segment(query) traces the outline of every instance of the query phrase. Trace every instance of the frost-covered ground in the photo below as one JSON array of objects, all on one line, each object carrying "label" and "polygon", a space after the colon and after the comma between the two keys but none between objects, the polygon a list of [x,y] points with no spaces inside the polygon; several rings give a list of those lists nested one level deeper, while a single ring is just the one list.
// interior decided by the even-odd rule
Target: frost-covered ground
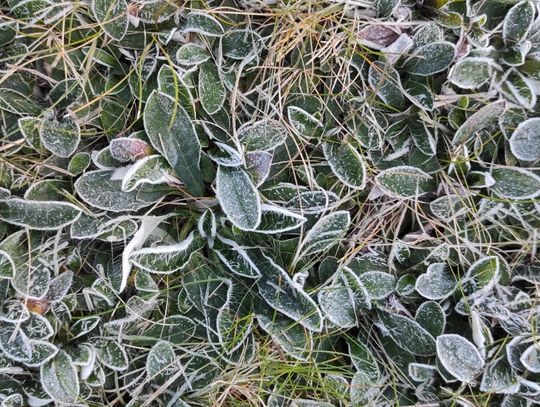
[{"label": "frost-covered ground", "polygon": [[346,3],[309,0],[272,1],[80,0],[8,0],[0,3],[0,395],[2,406],[79,405],[90,406],[260,406],[281,407],[378,406],[489,406],[524,407],[540,403],[539,287],[540,185],[540,2],[529,0],[360,0]]}]

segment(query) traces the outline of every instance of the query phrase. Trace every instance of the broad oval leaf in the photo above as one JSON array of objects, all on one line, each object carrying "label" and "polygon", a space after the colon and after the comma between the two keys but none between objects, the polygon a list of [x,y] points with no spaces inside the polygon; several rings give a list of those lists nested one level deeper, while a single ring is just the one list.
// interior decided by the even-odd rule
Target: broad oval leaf
[{"label": "broad oval leaf", "polygon": [[70,157],[76,150],[79,144],[81,138],[79,125],[69,117],[65,117],[60,121],[54,118],[47,119],[43,119],[40,124],[39,131],[39,135],[42,143],[45,148],[54,154],[60,157]]},{"label": "broad oval leaf", "polygon": [[441,300],[446,298],[454,292],[457,286],[457,282],[452,274],[452,273],[447,265],[443,263],[434,263],[429,265],[426,272],[418,277],[415,287],[418,292],[425,298],[432,300]]},{"label": "broad oval leaf", "polygon": [[214,62],[210,61],[202,63],[199,67],[199,73],[198,90],[201,103],[204,110],[210,115],[217,113],[222,107],[225,101],[226,93],[225,88],[222,82],[217,68]]},{"label": "broad oval leaf", "polygon": [[210,15],[206,13],[202,12],[192,12],[187,15],[187,18],[182,32],[189,33],[197,33],[202,34],[208,36],[219,36],[223,35],[224,31],[222,26],[217,19]]},{"label": "broad oval leaf", "polygon": [[122,346],[118,342],[111,340],[100,340],[95,346],[96,352],[99,359],[104,365],[112,370],[117,371],[123,371],[127,369],[129,364],[128,358],[126,352]]},{"label": "broad oval leaf", "polygon": [[371,299],[376,300],[381,300],[387,297],[394,291],[396,283],[396,278],[391,274],[380,271],[368,271],[357,276],[364,286]]},{"label": "broad oval leaf", "polygon": [[535,14],[535,10],[533,2],[525,0],[516,4],[509,10],[504,19],[503,24],[503,37],[506,42],[519,42],[525,38],[531,29]]},{"label": "broad oval leaf", "polygon": [[381,171],[376,177],[377,184],[387,193],[391,196],[402,198],[415,198],[430,191],[431,187],[431,182],[432,176],[415,167],[407,166],[397,166]]},{"label": "broad oval leaf", "polygon": [[390,106],[399,108],[403,106],[404,102],[404,93],[399,74],[392,66],[376,61],[370,65],[368,77],[368,82],[372,89],[384,103]]},{"label": "broad oval leaf", "polygon": [[405,64],[406,69],[411,73],[417,75],[426,76],[441,72],[448,68],[454,59],[455,47],[451,42],[438,42],[426,44],[415,50],[407,60]]},{"label": "broad oval leaf", "polygon": [[175,172],[177,177],[183,182],[191,193],[197,196],[204,195],[204,185],[199,163],[201,152],[201,147],[192,121],[185,109],[177,102],[164,93],[153,91],[147,100],[143,115],[144,126],[147,134],[154,148],[160,152],[166,159]]},{"label": "broad oval leaf", "polygon": [[170,374],[176,357],[173,346],[170,342],[161,340],[156,343],[150,350],[147,357],[146,364],[146,372],[149,380],[161,379]]},{"label": "broad oval leaf", "polygon": [[412,319],[399,315],[383,311],[378,314],[384,330],[388,333],[395,343],[401,348],[412,354],[422,356],[430,356],[436,353],[435,339],[429,332]]},{"label": "broad oval leaf", "polygon": [[348,187],[361,190],[365,187],[366,175],[366,170],[364,162],[357,150],[350,143],[336,143],[328,142],[323,144],[323,152],[325,157],[333,172],[338,178],[342,182]]},{"label": "broad oval leaf", "polygon": [[243,29],[239,30],[230,30],[225,33],[221,39],[221,44],[223,55],[234,60],[243,60],[247,58],[256,56],[261,50],[264,44],[263,40],[258,33],[252,30],[246,30]]},{"label": "broad oval leaf", "polygon": [[452,376],[461,381],[467,383],[471,383],[483,369],[485,362],[478,350],[472,343],[462,336],[455,334],[440,335],[437,339],[437,356],[444,367]]},{"label": "broad oval leaf", "polygon": [[258,151],[269,151],[274,149],[284,143],[288,134],[286,128],[277,121],[264,119],[259,121],[243,124],[237,131],[237,136],[247,152]]},{"label": "broad oval leaf", "polygon": [[229,220],[238,228],[244,230],[252,230],[257,228],[261,220],[261,206],[259,194],[253,183],[244,170],[240,168],[219,166],[216,178],[216,195],[224,212]]},{"label": "broad oval leaf", "polygon": [[74,404],[79,396],[80,389],[77,372],[70,356],[62,350],[59,350],[55,357],[43,364],[40,369],[41,383],[46,392],[57,402]]},{"label": "broad oval leaf", "polygon": [[495,194],[503,198],[518,200],[524,200],[533,199],[540,196],[540,177],[532,172],[522,168],[502,167],[492,169],[491,174],[496,183],[490,188]]},{"label": "broad oval leaf", "polygon": [[105,32],[113,39],[119,41],[123,39],[126,34],[128,27],[128,5],[125,0],[92,0],[91,7],[94,16]]},{"label": "broad oval leaf", "polygon": [[186,65],[198,65],[209,60],[211,56],[207,49],[203,46],[198,44],[192,43],[188,43],[181,46],[178,50],[176,54],[176,59],[179,64]]},{"label": "broad oval leaf", "polygon": [[16,225],[31,229],[47,231],[57,230],[69,225],[76,221],[82,213],[81,209],[74,205],[69,203],[61,202],[33,201],[16,198],[0,201],[0,220]]},{"label": "broad oval leaf", "polygon": [[534,373],[540,373],[540,347],[535,343],[528,347],[523,353],[520,358],[520,361],[527,370]]},{"label": "broad oval leaf", "polygon": [[315,254],[326,250],[338,242],[346,233],[349,227],[351,219],[348,211],[337,211],[320,218],[317,222],[308,232],[298,247],[297,252],[297,259]]},{"label": "broad oval leaf", "polygon": [[520,123],[513,133],[509,140],[510,148],[515,157],[524,161],[531,161],[540,160],[540,118],[532,118]]},{"label": "broad oval leaf", "polygon": [[452,145],[458,145],[467,141],[472,138],[475,134],[483,130],[499,127],[498,126],[499,119],[506,110],[507,104],[505,100],[499,100],[483,107],[470,116],[459,128],[456,132],[452,141]]},{"label": "broad oval leaf", "polygon": [[443,309],[437,302],[432,301],[428,301],[421,304],[416,311],[415,320],[434,337],[436,337],[443,334],[446,324],[446,316]]},{"label": "broad oval leaf", "polygon": [[450,70],[448,79],[455,85],[463,89],[475,89],[480,87],[485,84],[491,79],[493,74],[492,69],[492,63],[490,59],[478,57],[467,57],[457,62]]}]

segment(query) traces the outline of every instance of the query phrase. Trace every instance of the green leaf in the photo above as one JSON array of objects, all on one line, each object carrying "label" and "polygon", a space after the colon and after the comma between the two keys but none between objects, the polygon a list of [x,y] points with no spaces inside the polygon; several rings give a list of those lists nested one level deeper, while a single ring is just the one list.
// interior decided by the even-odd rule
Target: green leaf
[{"label": "green leaf", "polygon": [[178,177],[186,186],[191,193],[200,197],[204,192],[204,185],[199,165],[201,148],[193,123],[183,107],[165,94],[153,91],[147,101],[143,116],[145,130],[153,146],[157,150],[166,158]]},{"label": "green leaf", "polygon": [[380,377],[380,372],[377,361],[372,350],[369,349],[368,346],[361,342],[359,337],[358,339],[350,338],[347,342],[352,363],[358,372],[362,372],[364,375],[372,380],[378,380]]},{"label": "green leaf", "polygon": [[171,170],[165,158],[159,155],[151,155],[143,158],[128,168],[122,179],[121,187],[122,191],[129,192],[134,190],[141,185],[146,184],[150,184],[154,185],[159,184],[166,184],[175,180],[175,178],[171,175]]},{"label": "green leaf", "polygon": [[404,94],[400,79],[399,73],[391,66],[375,60],[370,66],[368,76],[368,80],[369,84],[373,90],[381,99],[387,105],[398,108],[403,106],[404,102]]},{"label": "green leaf", "polygon": [[389,16],[394,13],[394,11],[398,8],[401,3],[401,0],[375,0],[374,3],[377,16],[378,17],[385,17]]},{"label": "green leaf", "polygon": [[461,381],[467,383],[471,383],[483,369],[485,362],[478,350],[472,343],[462,336],[455,334],[446,334],[438,336],[436,345],[437,351],[437,356],[444,367],[452,376]]},{"label": "green leaf", "polygon": [[226,93],[225,88],[222,82],[217,67],[213,61],[203,62],[199,67],[199,73],[198,90],[201,103],[204,110],[210,115],[217,113],[222,107],[225,101]]},{"label": "green leaf", "polygon": [[391,274],[379,271],[368,271],[357,276],[364,286],[369,296],[373,300],[381,300],[387,297],[394,291],[396,282],[396,278]]},{"label": "green leaf", "polygon": [[70,356],[61,349],[55,357],[42,365],[40,371],[41,383],[46,392],[57,402],[72,404],[75,403],[79,395],[80,390],[77,372]]},{"label": "green leaf", "polygon": [[399,315],[383,311],[379,313],[379,317],[384,329],[398,346],[403,349],[412,354],[422,356],[430,356],[434,354],[436,350],[434,337],[428,331],[412,319]]},{"label": "green leaf", "polygon": [[221,44],[223,55],[234,60],[243,60],[249,57],[253,57],[259,54],[263,47],[264,43],[259,34],[251,30],[230,30],[225,33],[221,39]]},{"label": "green leaf", "polygon": [[531,80],[523,75],[519,71],[514,69],[509,72],[501,86],[501,92],[512,101],[525,108],[531,110],[536,106],[537,98],[535,87]]},{"label": "green leaf", "polygon": [[74,155],[71,159],[68,165],[68,171],[75,176],[80,174],[84,172],[89,166],[91,162],[91,155],[86,152],[81,152]]},{"label": "green leaf", "polygon": [[405,95],[412,103],[421,109],[424,110],[432,111],[434,107],[434,96],[432,90],[422,83],[412,80],[407,80],[404,85]]},{"label": "green leaf", "polygon": [[487,83],[493,77],[492,66],[492,62],[489,58],[473,57],[467,57],[459,61],[451,68],[448,79],[453,84],[463,89],[476,89]]},{"label": "green leaf", "polygon": [[520,42],[525,38],[531,29],[535,14],[535,9],[533,3],[530,1],[521,1],[513,6],[506,15],[503,22],[503,37],[506,42]]},{"label": "green leaf", "polygon": [[181,46],[178,50],[176,54],[176,59],[179,64],[192,66],[201,64],[209,60],[211,56],[205,47],[201,45],[193,43],[188,43]]},{"label": "green leaf", "polygon": [[328,320],[337,326],[344,329],[358,326],[358,317],[361,312],[371,308],[371,300],[367,291],[362,283],[356,275],[349,269],[345,267],[334,276],[328,285],[324,286],[318,293],[318,301],[321,309]]},{"label": "green leaf", "polygon": [[391,196],[402,198],[416,198],[430,191],[431,189],[431,176],[418,168],[409,166],[397,166],[381,171],[375,178],[378,186],[385,192]]},{"label": "green leaf", "polygon": [[[10,254],[0,249],[0,279],[7,278],[12,278],[15,273],[16,267],[15,263]],[[0,321],[2,318],[0,315]]]},{"label": "green leaf", "polygon": [[506,109],[506,101],[502,100],[499,100],[483,107],[470,116],[459,128],[455,134],[452,143],[454,146],[465,142],[472,138],[473,135],[483,130],[488,130],[498,125],[499,118],[502,116]]},{"label": "green leaf", "polygon": [[60,157],[70,157],[76,150],[80,141],[80,129],[78,124],[67,116],[60,121],[54,118],[41,120],[39,131],[40,138],[43,145],[47,150]]},{"label": "green leaf", "polygon": [[268,234],[283,233],[297,229],[305,223],[307,219],[300,215],[280,207],[266,204],[261,204],[261,220],[255,232]]},{"label": "green leaf", "polygon": [[123,39],[127,31],[129,22],[128,21],[128,6],[125,0],[92,0],[91,7],[94,16],[104,31],[113,39],[119,41]]},{"label": "green leaf", "polygon": [[515,157],[524,161],[531,161],[540,160],[540,118],[532,118],[520,123],[513,133],[509,140],[510,148]]},{"label": "green leaf", "polygon": [[432,300],[441,300],[446,298],[452,294],[457,287],[457,282],[446,264],[442,263],[434,263],[429,265],[426,272],[418,277],[415,287],[418,293],[425,298]]},{"label": "green leaf", "polygon": [[188,14],[183,31],[185,33],[195,33],[202,34],[208,36],[219,36],[223,35],[224,31],[222,26],[217,19],[210,15],[206,13],[202,12],[192,12]]},{"label": "green leaf", "polygon": [[270,306],[297,322],[306,328],[316,332],[322,331],[322,316],[315,302],[303,290],[299,285],[294,283],[286,272],[267,256],[260,254],[253,259],[262,276],[257,281],[259,293]]},{"label": "green leaf", "polygon": [[346,233],[350,224],[350,215],[348,211],[336,211],[320,218],[317,222],[308,232],[298,247],[297,252],[297,259],[308,256],[324,251],[328,249],[340,241]]},{"label": "green leaf", "polygon": [[274,149],[284,143],[287,137],[288,133],[286,128],[278,122],[273,120],[264,120],[243,124],[237,131],[237,136],[247,152],[260,151],[269,151]]},{"label": "green leaf", "polygon": [[316,136],[318,130],[322,129],[322,122],[318,118],[311,114],[306,111],[300,107],[296,106],[287,106],[287,115],[289,122],[296,131],[302,135],[310,138]]},{"label": "green leaf", "polygon": [[75,183],[75,190],[81,199],[88,204],[96,208],[114,212],[135,211],[151,204],[158,200],[164,195],[162,191],[154,190],[151,185],[142,187],[129,192],[123,192],[121,188],[122,180],[111,180],[113,171],[107,170],[98,170],[84,173]]},{"label": "green leaf", "polygon": [[161,340],[156,343],[149,351],[146,361],[146,372],[149,380],[161,382],[165,380],[166,377],[173,373],[173,365],[176,358],[173,346],[170,342]]},{"label": "green leaf", "polygon": [[270,173],[273,157],[273,153],[265,151],[254,151],[245,153],[244,157],[246,165],[246,170],[251,177],[253,181],[257,187],[264,183]]},{"label": "green leaf", "polygon": [[95,347],[98,358],[102,364],[114,371],[123,371],[127,369],[129,364],[128,358],[126,352],[122,346],[118,342],[111,340],[101,340],[95,344]]},{"label": "green leaf", "polygon": [[0,88],[0,109],[10,112],[17,115],[39,116],[42,112],[42,108],[34,101],[15,90],[7,88]]},{"label": "green leaf", "polygon": [[365,187],[366,175],[366,170],[364,162],[361,156],[355,148],[349,143],[345,142],[341,143],[328,142],[323,144],[323,152],[325,157],[333,172],[343,184],[351,188],[360,190]]},{"label": "green leaf", "polygon": [[33,201],[16,198],[0,201],[0,219],[12,224],[37,230],[58,230],[76,221],[82,212],[78,207],[70,203],[58,202]]},{"label": "green leaf", "polygon": [[406,70],[412,74],[424,76],[432,75],[446,70],[451,64],[454,58],[455,50],[455,46],[451,43],[442,41],[444,42],[437,42],[424,45],[414,51],[410,57],[406,60],[405,65]]},{"label": "green leaf", "polygon": [[137,250],[131,254],[129,260],[137,267],[150,273],[163,274],[171,274],[175,272],[182,271],[188,264],[192,256],[199,247],[192,232],[185,240],[173,245],[150,247]]},{"label": "green leaf", "polygon": [[518,200],[522,200],[533,199],[540,196],[540,177],[532,172],[521,168],[500,167],[492,169],[491,174],[496,183],[490,188],[495,194],[503,198]]},{"label": "green leaf", "polygon": [[484,257],[472,264],[467,272],[467,277],[473,279],[476,284],[476,289],[481,289],[494,286],[493,284],[497,283],[501,276],[501,267],[499,258],[496,256],[491,256],[487,257]]},{"label": "green leaf", "polygon": [[518,392],[519,388],[519,381],[520,379],[509,364],[505,356],[503,356],[490,363],[486,368],[482,377],[480,387],[480,391],[489,393],[502,394],[512,394]]},{"label": "green leaf", "polygon": [[224,212],[229,220],[237,227],[243,230],[252,230],[257,228],[261,220],[261,205],[258,192],[248,175],[240,168],[219,166],[216,178],[216,195]]},{"label": "green leaf", "polygon": [[434,337],[436,337],[443,334],[446,324],[446,316],[443,309],[437,302],[432,301],[428,301],[421,304],[416,311],[415,320],[419,324]]}]

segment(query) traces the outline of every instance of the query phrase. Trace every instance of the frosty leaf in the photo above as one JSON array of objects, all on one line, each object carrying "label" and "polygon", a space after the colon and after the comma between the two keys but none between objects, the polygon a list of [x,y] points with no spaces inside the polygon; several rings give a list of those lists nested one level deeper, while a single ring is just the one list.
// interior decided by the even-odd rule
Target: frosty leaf
[{"label": "frosty leaf", "polygon": [[258,268],[252,260],[245,249],[238,245],[235,241],[224,238],[218,235],[218,239],[215,243],[214,251],[229,271],[242,277],[252,278],[256,278],[260,277],[260,272]]},{"label": "frosty leaf", "polygon": [[71,286],[73,278],[73,271],[69,270],[62,273],[50,281],[49,288],[47,294],[47,300],[51,302],[61,301],[66,295]]},{"label": "frosty leaf", "polygon": [[135,280],[135,288],[140,291],[154,293],[159,292],[159,288],[149,273],[140,270],[136,273]]},{"label": "frosty leaf", "polygon": [[491,287],[493,283],[497,282],[501,275],[501,270],[500,261],[498,257],[494,256],[485,257],[472,264],[467,272],[467,276],[471,278],[475,281],[477,289],[481,289],[487,287]]},{"label": "frosty leaf", "polygon": [[229,220],[238,228],[244,230],[251,230],[256,229],[260,222],[261,218],[261,206],[258,192],[247,174],[240,168],[218,166],[216,180],[216,195],[224,212]]},{"label": "frosty leaf", "polygon": [[23,363],[30,367],[40,367],[45,363],[49,361],[58,353],[59,349],[53,344],[47,341],[37,340],[31,340],[32,356],[30,360]]},{"label": "frosty leaf", "polygon": [[204,62],[209,60],[211,56],[205,47],[201,45],[193,43],[188,43],[181,46],[178,50],[176,54],[176,59],[179,64],[186,65],[198,65]]},{"label": "frosty leaf", "polygon": [[35,262],[32,267],[24,266],[26,267],[17,268],[15,275],[11,281],[13,287],[21,294],[26,297],[29,297],[35,299],[40,299],[44,297],[49,287],[50,281],[50,268],[45,264]]},{"label": "frosty leaf", "polygon": [[198,90],[201,103],[204,110],[210,115],[214,114],[220,110],[224,103],[226,95],[225,88],[222,82],[217,68],[214,62],[204,62],[199,67],[199,73]]},{"label": "frosty leaf", "polygon": [[300,258],[308,256],[327,250],[339,241],[346,233],[350,224],[350,215],[348,211],[337,211],[320,218],[317,222],[308,232],[298,247],[297,252],[297,258]]},{"label": "frosty leaf", "polygon": [[401,348],[412,354],[422,356],[429,356],[435,354],[435,341],[432,335],[415,321],[403,316],[387,312],[379,312],[379,318],[384,328],[384,332],[388,333],[395,343]]},{"label": "frosty leaf", "polygon": [[5,302],[2,307],[0,314],[0,321],[11,323],[19,323],[29,319],[30,318],[30,314],[28,310],[24,304],[20,301],[14,299]]},{"label": "frosty leaf", "polygon": [[381,171],[376,177],[377,185],[390,195],[401,198],[415,198],[429,191],[430,189],[432,176],[415,167],[405,166],[397,166]]},{"label": "frosty leaf", "polygon": [[237,135],[247,152],[256,151],[269,151],[274,149],[285,142],[288,133],[285,127],[275,120],[264,120],[243,124],[237,131]]},{"label": "frosty leaf", "polygon": [[123,347],[119,343],[112,340],[102,340],[97,343],[95,348],[97,353],[98,359],[107,367],[115,371],[125,371],[128,367],[128,360],[127,355]]},{"label": "frosty leaf", "polygon": [[261,185],[267,178],[269,176],[272,164],[273,154],[272,152],[260,151],[255,151],[245,153],[246,170],[251,177],[253,181],[257,187]]},{"label": "frosty leaf", "polygon": [[347,341],[349,351],[349,355],[353,364],[357,371],[361,372],[372,380],[377,380],[380,376],[380,370],[377,361],[372,352],[367,346],[358,339],[358,340],[352,338]]},{"label": "frosty leaf", "polygon": [[4,325],[0,331],[0,348],[6,356],[15,361],[20,362],[26,362],[30,360],[32,356],[32,350],[29,339],[22,331],[14,325],[8,324],[2,324]]},{"label": "frosty leaf", "polygon": [[101,26],[104,31],[113,39],[119,41],[123,39],[128,29],[128,6],[125,0],[92,0],[91,6],[93,14],[95,18]]},{"label": "frosty leaf", "polygon": [[455,85],[463,89],[475,89],[480,87],[485,84],[491,79],[493,74],[492,69],[492,65],[489,59],[477,57],[467,57],[457,62],[450,71],[448,79]]},{"label": "frosty leaf", "polygon": [[444,71],[453,62],[455,51],[455,46],[451,43],[442,41],[426,44],[415,50],[405,63],[406,69],[411,73],[416,75],[427,76]]},{"label": "frosty leaf", "polygon": [[533,344],[527,348],[520,357],[520,361],[527,370],[534,373],[540,373],[540,348],[538,344]]},{"label": "frosty leaf", "polygon": [[429,332],[434,337],[441,335],[444,331],[446,324],[446,316],[441,306],[437,303],[433,301],[428,301],[421,304],[418,308],[416,312],[415,318],[416,322]]},{"label": "frosty leaf", "polygon": [[46,392],[57,402],[72,404],[75,403],[79,395],[80,390],[77,372],[70,356],[62,350],[59,350],[55,357],[42,365],[40,371],[41,383]]},{"label": "frosty leaf", "polygon": [[399,74],[392,66],[376,61],[370,65],[368,80],[369,84],[374,92],[379,96],[384,103],[390,106],[397,107],[401,107],[404,102],[403,90],[400,79]]},{"label": "frosty leaf", "polygon": [[437,339],[437,356],[444,367],[452,376],[461,381],[467,383],[471,383],[483,369],[485,363],[477,348],[469,341],[460,335],[453,334],[440,335]]},{"label": "frosty leaf", "polygon": [[436,374],[437,370],[436,366],[418,363],[410,363],[408,366],[408,371],[409,377],[413,380],[417,382],[424,382],[432,379],[435,374]]},{"label": "frosty leaf", "polygon": [[216,236],[217,232],[217,224],[215,215],[213,211],[208,208],[200,217],[198,223],[198,231],[202,238],[206,239],[210,242],[212,242]]},{"label": "frosty leaf", "polygon": [[38,105],[35,101],[27,97],[15,90],[7,88],[0,88],[0,110],[4,110],[17,115],[39,116],[42,112],[42,107]]},{"label": "frosty leaf", "polygon": [[432,90],[422,83],[412,80],[408,80],[404,85],[405,95],[412,103],[421,109],[425,110],[432,111],[434,107],[434,96]]},{"label": "frosty leaf", "polygon": [[154,185],[167,183],[173,181],[174,179],[170,174],[171,170],[166,160],[161,155],[151,155],[143,158],[128,168],[122,179],[122,183],[121,187],[123,192],[130,192],[134,190],[142,184],[149,184]]},{"label": "frosty leaf", "polygon": [[202,12],[192,12],[188,14],[186,22],[182,32],[186,33],[190,33],[190,32],[202,34],[208,36],[219,36],[223,35],[224,31],[221,25],[217,19],[210,15]]},{"label": "frosty leaf", "polygon": [[540,177],[532,172],[521,168],[501,167],[492,169],[491,174],[496,183],[491,188],[492,191],[500,197],[515,200],[523,200],[534,199],[540,195]]},{"label": "frosty leaf", "polygon": [[53,336],[55,332],[49,321],[41,315],[34,312],[31,312],[29,318],[24,321],[21,325],[21,329],[28,338],[32,340],[44,340],[48,339]]},{"label": "frosty leaf", "polygon": [[364,162],[357,150],[350,143],[333,143],[329,142],[323,144],[323,149],[324,155],[333,172],[338,178],[342,182],[350,188],[359,189],[363,189],[365,185],[366,175],[366,170]]},{"label": "frosty leaf", "polygon": [[396,278],[391,274],[379,271],[367,271],[367,272],[360,274],[358,278],[365,288],[369,296],[373,300],[381,300],[389,296],[394,290],[396,282]]},{"label": "frosty leaf", "polygon": [[81,152],[74,155],[71,159],[68,166],[68,171],[75,176],[80,174],[84,172],[89,166],[91,162],[91,155],[85,152]]},{"label": "frosty leaf", "polygon": [[119,137],[111,140],[110,145],[110,153],[114,159],[120,162],[128,162],[136,160],[142,158],[148,154],[151,150],[150,146],[144,141],[137,138],[131,137]]},{"label": "frosty leaf", "polygon": [[0,279],[5,278],[11,278],[14,276],[16,265],[15,267],[15,263],[9,253],[6,252],[2,250],[0,250]]},{"label": "frosty leaf", "polygon": [[322,328],[322,316],[316,304],[303,290],[303,289],[294,283],[286,272],[268,257],[260,253],[254,261],[262,276],[257,281],[259,292],[266,302],[273,308],[296,321],[303,326],[315,332],[320,332]]},{"label": "frosty leaf", "polygon": [[342,328],[349,328],[354,326],[358,326],[358,316],[362,310],[370,309],[371,307],[369,295],[361,282],[355,274],[349,269],[345,267],[334,277],[330,284],[322,288],[318,294],[318,301],[321,309],[325,316],[334,324]]},{"label": "frosty leaf", "polygon": [[484,129],[489,129],[498,126],[499,117],[506,111],[506,101],[502,100],[499,100],[483,107],[470,116],[459,128],[455,134],[452,143],[453,145],[457,145],[463,143],[472,138],[472,136]]},{"label": "frosty leaf", "polygon": [[438,218],[446,221],[460,217],[464,215],[467,209],[467,203],[464,197],[459,195],[444,195],[430,202],[429,206],[432,213]]},{"label": "frosty leaf", "polygon": [[16,225],[38,230],[58,230],[74,222],[81,214],[81,210],[73,204],[61,202],[45,202],[25,200],[17,198],[0,201],[0,220]]},{"label": "frosty leaf", "polygon": [[500,88],[502,93],[512,101],[527,109],[532,110],[536,104],[537,101],[536,86],[530,79],[526,77],[517,70],[510,70],[510,71]]},{"label": "frosty leaf", "polygon": [[532,118],[525,121],[521,122],[512,134],[509,141],[511,151],[519,160],[528,161],[540,160],[540,118]]},{"label": "frosty leaf", "polygon": [[499,394],[512,394],[517,392],[519,388],[519,378],[508,363],[506,358],[503,356],[490,363],[484,372],[480,386],[480,391],[485,392]]},{"label": "frosty leaf", "polygon": [[261,220],[259,225],[256,230],[256,232],[269,234],[282,233],[296,229],[306,222],[306,218],[300,215],[283,208],[274,205],[262,204],[261,207]]},{"label": "frosty leaf", "polygon": [[381,391],[381,385],[375,382],[363,372],[360,371],[355,373],[352,379],[350,387],[350,396],[352,405],[368,405],[371,400],[375,400],[378,396]]},{"label": "frosty leaf", "polygon": [[69,117],[65,117],[60,121],[53,118],[41,120],[39,131],[40,138],[43,145],[47,150],[60,157],[70,157],[76,150],[80,141],[80,129],[78,124]]},{"label": "frosty leaf", "polygon": [[440,300],[446,298],[453,293],[457,286],[457,283],[448,266],[443,263],[434,263],[429,265],[426,272],[418,277],[415,287],[418,292],[425,298],[432,300]]},{"label": "frosty leaf", "polygon": [[243,162],[240,154],[235,148],[228,145],[228,144],[217,142],[208,150],[208,156],[216,163],[221,166],[232,167],[237,167],[241,166]]},{"label": "frosty leaf", "polygon": [[506,42],[519,42],[525,38],[531,29],[535,14],[535,9],[533,3],[529,1],[521,1],[513,6],[507,13],[503,22],[503,37]]},{"label": "frosty leaf", "polygon": [[165,94],[153,90],[147,101],[143,116],[145,130],[154,148],[160,152],[167,160],[179,179],[183,182],[191,193],[198,196],[203,195],[204,185],[199,165],[201,147],[191,118],[180,104]]},{"label": "frosty leaf", "polygon": [[304,191],[296,194],[289,200],[285,204],[284,206],[289,209],[296,210],[305,215],[318,214],[333,208],[338,205],[339,198],[336,194],[330,191]]},{"label": "frosty leaf", "polygon": [[317,134],[315,133],[322,128],[322,124],[320,120],[316,117],[303,109],[297,106],[287,106],[287,116],[290,123],[297,132],[307,137],[313,137]]},{"label": "frosty leaf", "polygon": [[391,27],[381,24],[371,24],[373,25],[368,25],[361,29],[356,33],[360,43],[370,48],[377,50],[382,50],[392,44],[399,37],[399,33]]},{"label": "frosty leaf", "polygon": [[374,3],[376,13],[378,17],[382,17],[389,16],[394,13],[401,3],[401,0],[376,0]]},{"label": "frosty leaf", "polygon": [[156,380],[161,381],[170,374],[176,357],[172,344],[166,341],[158,341],[149,351],[146,362],[146,372],[149,380]]},{"label": "frosty leaf", "polygon": [[223,55],[234,60],[243,60],[249,57],[256,56],[261,50],[264,44],[262,39],[259,34],[251,30],[228,30],[221,39],[221,44]]},{"label": "frosty leaf", "polygon": [[132,253],[130,257],[130,262],[137,267],[150,273],[163,274],[169,274],[183,270],[187,265],[193,254],[198,249],[198,245],[194,238],[192,232],[185,240],[174,245],[150,247],[137,250]]},{"label": "frosty leaf", "polygon": [[162,197],[163,193],[157,190],[153,190],[151,185],[142,187],[129,192],[125,192],[121,190],[121,180],[111,180],[113,171],[106,170],[89,171],[82,175],[75,183],[75,189],[80,198],[88,204],[96,208],[106,210],[113,212],[135,211],[154,203]]}]

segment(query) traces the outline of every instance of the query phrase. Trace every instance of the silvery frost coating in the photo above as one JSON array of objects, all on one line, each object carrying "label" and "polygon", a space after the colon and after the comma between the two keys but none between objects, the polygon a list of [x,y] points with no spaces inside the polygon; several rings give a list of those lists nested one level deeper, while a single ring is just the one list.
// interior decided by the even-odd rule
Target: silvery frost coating
[{"label": "silvery frost coating", "polygon": [[540,201],[540,121],[537,97],[540,92],[540,5],[534,0],[364,0],[340,2],[232,0],[195,2],[160,0],[85,0],[74,2],[43,0],[6,0],[0,6],[0,400],[3,406],[86,405],[168,406],[261,405],[284,407],[451,405],[527,406],[540,403],[540,349],[537,342],[538,312]]}]

